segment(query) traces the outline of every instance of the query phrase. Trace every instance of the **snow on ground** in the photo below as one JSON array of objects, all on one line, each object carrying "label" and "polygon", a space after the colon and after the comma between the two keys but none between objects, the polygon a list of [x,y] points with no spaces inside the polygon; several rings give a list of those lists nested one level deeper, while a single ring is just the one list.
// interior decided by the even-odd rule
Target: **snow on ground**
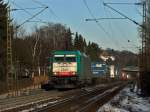
[{"label": "snow on ground", "polygon": [[116,96],[110,101],[106,104],[104,105],[100,108],[99,109],[97,112],[150,112],[150,97],[147,97],[143,98],[137,95],[136,94],[135,92],[131,92],[129,87],[128,87],[124,89]]},{"label": "snow on ground", "polygon": [[38,104],[33,107],[31,107],[31,108],[20,111],[21,112],[28,112],[35,111],[37,109],[43,108],[49,105],[50,104],[57,103],[58,101],[59,100],[54,100],[56,101],[53,101],[46,103],[38,105]]}]

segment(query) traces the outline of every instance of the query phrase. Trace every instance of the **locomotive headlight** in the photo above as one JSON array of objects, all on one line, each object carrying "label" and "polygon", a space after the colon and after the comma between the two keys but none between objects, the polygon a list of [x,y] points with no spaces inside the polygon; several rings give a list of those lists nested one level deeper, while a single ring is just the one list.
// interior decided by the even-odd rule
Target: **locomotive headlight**
[{"label": "locomotive headlight", "polygon": [[72,72],[73,75],[77,74],[75,73],[77,72]]},{"label": "locomotive headlight", "polygon": [[55,75],[58,73],[54,72],[54,76]]}]

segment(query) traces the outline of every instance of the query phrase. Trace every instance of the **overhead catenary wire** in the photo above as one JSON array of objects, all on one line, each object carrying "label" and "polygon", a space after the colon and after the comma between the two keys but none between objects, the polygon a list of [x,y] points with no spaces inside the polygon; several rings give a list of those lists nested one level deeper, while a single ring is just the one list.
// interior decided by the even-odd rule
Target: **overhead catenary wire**
[{"label": "overhead catenary wire", "polygon": [[[142,12],[140,12],[139,8],[138,10],[138,5],[135,5],[135,9],[140,16],[142,17],[143,16]],[[139,1],[140,0],[136,0],[134,1],[138,3]]]},{"label": "overhead catenary wire", "polygon": [[[139,23],[132,19],[127,16],[114,8],[113,8],[107,4],[114,4],[119,5],[117,4],[126,5],[136,5],[134,6],[140,5],[144,5],[140,2],[135,2],[137,3],[103,3],[105,7],[106,6],[112,10],[116,12],[120,15],[133,22],[137,25],[141,27],[143,27],[143,26],[139,24]],[[137,44],[136,46],[133,42],[132,47],[133,45],[136,49],[137,48]],[[126,38],[129,43],[131,40]],[[122,32],[119,27],[118,29]],[[125,37],[127,36],[122,36]],[[116,24],[115,25],[116,27]]]},{"label": "overhead catenary wire", "polygon": [[[50,3],[48,9],[48,10],[50,14],[52,14],[60,23],[61,19],[55,12],[50,5]],[[40,1],[36,0],[32,0],[32,1],[41,6],[48,6],[46,5]],[[84,22],[82,20],[81,22],[77,28],[77,32],[78,31]]]},{"label": "overhead catenary wire", "polygon": [[[116,44],[122,47],[122,43],[121,45],[119,41],[115,39],[116,36],[114,34],[114,28],[113,30],[111,23],[113,22],[109,21],[109,28],[112,34],[112,39],[113,37],[116,42],[114,43],[118,43]],[[110,18],[108,20],[113,20],[111,18],[114,18],[112,17],[113,16],[109,17],[110,14],[107,14],[107,12],[105,8],[104,6],[104,9],[106,17]],[[120,18],[123,19],[127,19],[125,18]],[[118,18],[117,19],[118,21]],[[115,18],[115,20],[116,20],[116,19]]]},{"label": "overhead catenary wire", "polygon": [[[89,13],[93,19],[96,19],[92,12],[88,6],[87,2],[85,1],[87,0],[83,0],[84,5],[85,5],[88,10]],[[103,27],[97,22],[99,21],[95,21],[98,27],[101,29],[107,34],[107,33]]]},{"label": "overhead catenary wire", "polygon": [[122,19],[127,19],[125,18],[115,18],[111,17],[113,18],[102,18],[90,19],[84,19],[87,21],[95,21],[108,19],[115,19],[113,20]]},{"label": "overhead catenary wire", "polygon": [[124,14],[114,8],[107,4],[111,4],[109,3],[103,3],[104,5],[105,6],[109,8],[117,13],[122,16],[133,22],[135,24],[143,28],[144,26],[140,24],[134,20],[130,18]]},{"label": "overhead catenary wire", "polygon": [[[112,42],[113,40],[114,45],[117,47],[119,46],[117,42],[112,39],[110,35],[99,22],[98,19],[97,21],[94,15],[90,9],[86,1],[87,0],[83,0],[84,5],[85,5],[88,10],[89,13],[96,23],[99,28],[106,34],[106,38],[107,36],[110,42]],[[111,41],[111,40],[112,40],[112,41]]]},{"label": "overhead catenary wire", "polygon": [[31,17],[24,21],[24,22],[17,26],[18,27],[22,26],[24,24],[34,18],[40,14],[49,7],[45,7],[45,8],[35,14]]},{"label": "overhead catenary wire", "polygon": [[142,11],[141,13],[136,5],[135,9],[140,16],[142,17],[143,16]]},{"label": "overhead catenary wire", "polygon": [[[105,7],[106,6],[115,12],[122,16],[127,18],[129,20],[143,29],[147,30],[147,26],[146,28],[145,25],[139,23],[133,19],[122,13],[109,5],[108,4],[110,3],[104,3]],[[144,7],[145,5],[146,7],[146,1],[142,1],[144,2],[141,2],[133,5],[140,5]],[[148,38],[146,37],[145,37],[146,39]],[[146,8],[145,10],[147,10]]]},{"label": "overhead catenary wire", "polygon": [[[113,37],[114,34],[113,29],[111,25],[111,22],[109,20],[109,27],[111,31]],[[104,9],[104,13],[105,11],[104,15],[105,13],[106,17],[109,17],[107,13],[105,12],[107,12],[105,7],[103,7]],[[104,1],[102,0],[102,4]],[[117,41],[117,43],[118,43],[118,42]]]},{"label": "overhead catenary wire", "polygon": [[[119,39],[123,39],[127,42],[130,40],[125,36],[127,35],[123,34],[121,28],[117,25],[119,24],[114,24],[116,25],[112,25],[116,27],[115,29],[117,29],[121,35],[123,37]],[[108,11],[110,16],[112,17],[112,13],[111,15],[110,11]]]},{"label": "overhead catenary wire", "polygon": [[[33,9],[31,10],[35,9],[36,8],[32,8],[34,9],[30,8],[25,9],[27,8],[22,8],[21,6],[17,4],[13,1],[10,1],[10,2],[23,11],[32,17],[32,16],[34,15],[30,13],[27,9]],[[38,19],[35,15],[34,19],[35,18],[40,21],[41,21],[41,23],[45,22],[41,19],[39,17]],[[43,6],[43,8],[41,7],[39,7],[43,9],[41,10],[45,9],[44,10],[48,7]],[[37,8],[39,8],[38,6]],[[16,8],[15,10],[17,10]],[[43,12],[43,11],[42,10],[42,12]],[[32,19],[33,19],[34,18],[32,18]],[[28,21],[27,20],[27,22],[28,22]]]},{"label": "overhead catenary wire", "polygon": [[83,2],[88,10],[88,12],[89,12],[91,16],[99,27],[107,34],[109,33],[107,32],[106,32],[102,25],[98,22],[90,9],[86,1],[87,0],[83,0]]},{"label": "overhead catenary wire", "polygon": [[[127,39],[126,35],[123,35],[121,32],[122,32],[121,28],[116,27],[119,25],[115,24],[115,27],[118,29],[123,38],[122,39],[125,39],[126,42],[130,42],[131,40]],[[119,4],[119,5],[133,5],[136,4],[137,7],[137,4],[139,5],[140,3],[136,1],[135,3],[110,3],[110,4],[117,4],[118,5]],[[107,17],[109,17],[109,18],[105,18],[109,20],[112,20],[113,19],[113,16],[111,14],[109,10],[109,15],[111,15],[111,17],[108,16],[107,13],[105,13]],[[137,46],[134,43],[131,45],[134,46],[133,48],[137,48]],[[110,25],[111,30],[113,30],[113,28],[111,27],[111,24]],[[102,0],[101,2],[104,4],[104,1]],[[105,12],[106,12],[106,10],[105,7],[104,7]],[[123,17],[124,19],[127,19],[127,18]],[[125,47],[122,47],[122,48],[125,48]],[[117,17],[116,19],[118,19]],[[108,3],[109,4],[109,3]],[[110,19],[109,19],[110,18]],[[112,18],[112,19],[111,18]],[[115,19],[115,18],[114,18]],[[125,37],[125,38],[124,37]],[[121,39],[121,38],[120,38]],[[126,38],[126,39],[125,38]]]},{"label": "overhead catenary wire", "polygon": [[[60,19],[50,6],[48,6],[48,11],[58,20],[60,21]],[[33,2],[41,6],[46,6],[48,5],[43,4],[43,3],[37,0],[32,0]]]},{"label": "overhead catenary wire", "polygon": [[141,5],[141,3],[115,3],[109,2],[106,4],[110,4],[121,5]]},{"label": "overhead catenary wire", "polygon": [[21,10],[31,10],[42,9],[46,7],[35,7],[33,8],[14,8],[9,10],[14,11],[15,11],[18,10],[16,11]]},{"label": "overhead catenary wire", "polygon": [[32,22],[39,23],[37,22],[42,23],[48,24],[48,22],[42,21],[33,21],[29,20],[28,22]]}]

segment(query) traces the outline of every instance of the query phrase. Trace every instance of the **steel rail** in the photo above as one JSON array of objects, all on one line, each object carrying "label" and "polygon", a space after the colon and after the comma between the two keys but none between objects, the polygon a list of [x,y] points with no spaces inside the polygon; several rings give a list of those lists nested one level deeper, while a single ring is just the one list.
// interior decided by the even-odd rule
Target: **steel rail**
[{"label": "steel rail", "polygon": [[[60,112],[60,110],[63,112],[64,109],[64,112],[70,112],[70,111],[74,112],[78,107],[83,106],[83,105],[82,102],[87,100],[87,99],[95,97],[97,94],[101,94],[107,90],[110,89],[114,88],[112,87],[117,85],[115,83],[114,85],[110,85],[106,87],[101,88],[97,88],[92,91],[88,92],[80,93],[82,94],[74,96],[58,101],[60,102],[56,102],[55,104],[48,105],[44,107],[39,109],[39,108],[34,110],[34,111],[31,112],[48,112],[46,111],[55,112]],[[80,103],[79,100],[82,100]],[[81,103],[82,105],[80,105]],[[77,103],[79,104],[76,104]],[[71,108],[73,109],[70,109]]]}]

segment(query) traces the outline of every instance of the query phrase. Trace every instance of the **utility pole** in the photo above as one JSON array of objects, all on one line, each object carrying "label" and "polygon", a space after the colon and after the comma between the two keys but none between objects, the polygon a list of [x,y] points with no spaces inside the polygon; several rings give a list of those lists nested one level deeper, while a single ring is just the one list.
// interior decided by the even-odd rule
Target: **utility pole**
[{"label": "utility pole", "polygon": [[8,9],[10,9],[8,6],[7,11],[7,49],[6,47],[7,55],[7,66],[6,79],[7,83],[8,91],[12,91],[14,87],[14,80],[13,71],[12,66],[13,68],[12,59],[12,29],[10,25],[11,20],[10,17],[10,10]]},{"label": "utility pole", "polygon": [[[142,28],[142,46],[140,55],[139,59],[140,58],[139,64],[140,72],[140,83],[142,92],[143,92],[144,86],[144,78],[145,64],[146,58],[145,60],[146,56],[145,58],[146,54],[145,47],[146,37],[145,39],[146,35],[146,29]],[[147,26],[146,25],[146,3],[143,3],[143,22],[142,20],[143,25]]]},{"label": "utility pole", "polygon": [[0,38],[2,48],[1,49],[2,53],[1,51],[1,63],[3,67],[1,68],[2,70],[2,78],[3,76],[2,80],[5,81],[6,85],[6,90],[8,90],[8,92],[12,90],[13,88],[14,82],[13,84],[14,76],[13,78],[12,63],[12,34],[11,36],[12,32],[12,26],[10,24],[11,21],[10,16],[10,9],[8,5],[2,1],[0,1],[1,5],[0,3],[0,23],[1,21],[0,25],[1,35],[1,40]]},{"label": "utility pole", "polygon": [[140,66],[140,70],[141,70],[140,74],[141,88],[143,94],[147,96],[147,95],[150,96],[150,81],[149,83],[150,77],[150,58],[149,60],[150,56],[150,48],[149,50],[150,46],[150,26],[149,28],[150,23],[149,14],[150,8],[149,4],[150,6],[150,1],[148,0],[147,1],[145,0],[143,4],[143,25],[145,26],[145,30],[143,27],[142,32],[142,49],[141,53]]}]

